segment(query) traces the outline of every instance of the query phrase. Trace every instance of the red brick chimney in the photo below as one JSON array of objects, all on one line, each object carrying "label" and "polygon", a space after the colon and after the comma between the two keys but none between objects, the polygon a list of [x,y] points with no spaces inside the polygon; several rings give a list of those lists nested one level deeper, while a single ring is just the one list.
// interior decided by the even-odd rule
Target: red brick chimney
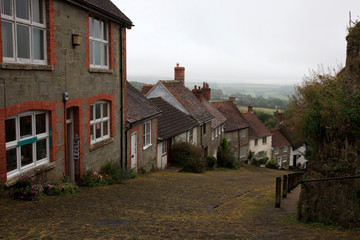
[{"label": "red brick chimney", "polygon": [[209,84],[204,82],[203,85],[202,91],[203,93],[204,98],[208,101],[210,101],[211,95],[211,88],[209,88]]},{"label": "red brick chimney", "polygon": [[279,123],[283,122],[283,113],[278,112],[276,118],[277,118],[277,122]]},{"label": "red brick chimney", "polygon": [[179,63],[178,62],[176,67],[174,67],[174,80],[177,80],[182,81],[183,85],[184,84],[185,78],[185,68],[183,67],[179,67]]},{"label": "red brick chimney", "polygon": [[253,112],[253,107],[254,106],[250,105],[248,107],[248,112]]},{"label": "red brick chimney", "polygon": [[234,97],[229,97],[229,101],[234,103],[235,104],[236,104],[235,100],[237,99]]},{"label": "red brick chimney", "polygon": [[200,86],[198,87],[195,85],[193,90],[192,91],[193,94],[201,101],[204,97],[202,89],[201,90]]}]

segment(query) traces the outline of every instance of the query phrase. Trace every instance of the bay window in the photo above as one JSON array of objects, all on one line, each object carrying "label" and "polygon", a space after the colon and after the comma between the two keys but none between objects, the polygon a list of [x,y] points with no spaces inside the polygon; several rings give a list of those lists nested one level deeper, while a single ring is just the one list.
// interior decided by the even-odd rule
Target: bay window
[{"label": "bay window", "polygon": [[7,178],[11,177],[19,174],[25,170],[38,166],[49,161],[49,129],[48,112],[32,111],[30,112],[24,112],[6,119],[5,122],[6,156]]},{"label": "bay window", "polygon": [[89,45],[90,63],[90,67],[97,68],[102,68],[109,69],[109,52],[108,29],[108,23],[103,20],[97,17],[89,16]]},{"label": "bay window", "polygon": [[41,0],[1,0],[1,32],[2,40],[3,58],[4,62],[26,63],[31,64],[46,64],[46,34],[45,11],[45,1]]},{"label": "bay window", "polygon": [[90,128],[91,144],[110,138],[110,106],[109,102],[105,101],[98,101],[90,105]]}]

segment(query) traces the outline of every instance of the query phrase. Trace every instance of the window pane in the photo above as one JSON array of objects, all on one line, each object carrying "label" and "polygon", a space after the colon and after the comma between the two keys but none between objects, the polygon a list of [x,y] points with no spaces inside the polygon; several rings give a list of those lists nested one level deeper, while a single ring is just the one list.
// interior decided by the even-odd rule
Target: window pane
[{"label": "window pane", "polygon": [[107,136],[108,134],[108,121],[104,121],[106,122],[103,122],[103,136]]},{"label": "window pane", "polygon": [[94,105],[90,105],[90,120],[91,122],[94,118],[94,114],[93,116],[94,113],[93,110],[94,112]]},{"label": "window pane", "polygon": [[34,59],[43,60],[44,60],[44,31],[39,29],[33,28],[33,51]]},{"label": "window pane", "polygon": [[1,13],[4,14],[11,16],[12,15],[12,11],[11,0],[2,0],[1,3]]},{"label": "window pane", "polygon": [[101,136],[101,123],[97,123],[96,126],[96,134],[95,138],[100,138]]},{"label": "window pane", "polygon": [[93,21],[92,17],[89,17],[89,36],[92,37],[93,37]]},{"label": "window pane", "polygon": [[95,139],[94,134],[94,125],[91,125],[90,128],[90,132],[91,140],[94,140]]},{"label": "window pane", "polygon": [[32,18],[34,22],[40,23],[44,23],[43,18],[43,5],[41,0],[32,0]]},{"label": "window pane", "polygon": [[95,105],[95,117],[96,119],[100,119],[101,117],[101,103],[99,104],[100,103],[96,104]]},{"label": "window pane", "polygon": [[46,114],[37,114],[36,117],[36,134],[38,134],[45,133],[46,131]]},{"label": "window pane", "polygon": [[94,42],[94,57],[95,63],[93,64],[98,65],[102,64],[101,63],[101,58],[100,47],[100,43]]},{"label": "window pane", "polygon": [[7,149],[6,154],[7,168],[7,172],[9,172],[13,170],[17,169],[17,153],[16,148],[8,150]]},{"label": "window pane", "polygon": [[93,61],[93,41],[90,41],[89,45],[90,51],[90,64],[94,64]]},{"label": "window pane", "polygon": [[16,0],[16,17],[24,19],[29,20],[29,4],[28,0]]},{"label": "window pane", "polygon": [[103,115],[104,119],[106,117],[108,117],[108,103],[104,103],[103,106]]},{"label": "window pane", "polygon": [[23,26],[21,25],[17,25],[17,41],[18,57],[22,58],[26,58],[29,59],[30,57],[30,47],[29,27]]},{"label": "window pane", "polygon": [[41,160],[47,158],[47,139],[43,139],[36,142],[36,148],[37,160]]},{"label": "window pane", "polygon": [[94,19],[94,34],[95,38],[100,38],[101,34],[100,36],[101,27],[101,23],[98,19]]},{"label": "window pane", "polygon": [[28,144],[21,147],[21,167],[22,167],[29,164],[33,163],[33,144]]},{"label": "window pane", "polygon": [[3,21],[1,21],[2,35],[2,41],[3,57],[14,57],[13,50],[13,24]]},{"label": "window pane", "polygon": [[102,38],[103,40],[107,40],[107,34],[108,36],[107,29],[107,25],[104,21],[103,23],[103,34]]},{"label": "window pane", "polygon": [[6,142],[10,142],[16,140],[16,119],[7,119],[9,120],[5,120],[5,130]]},{"label": "window pane", "polygon": [[102,48],[103,56],[103,64],[104,66],[108,66],[108,46],[104,44],[102,46],[103,50]]},{"label": "window pane", "polygon": [[31,115],[29,116],[20,117],[20,138],[24,138],[32,136],[32,117]]}]

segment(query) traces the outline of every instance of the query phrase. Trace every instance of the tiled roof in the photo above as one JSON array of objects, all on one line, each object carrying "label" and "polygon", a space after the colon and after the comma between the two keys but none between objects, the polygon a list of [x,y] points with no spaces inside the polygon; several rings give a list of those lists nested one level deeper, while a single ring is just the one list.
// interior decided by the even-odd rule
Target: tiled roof
[{"label": "tiled roof", "polygon": [[94,10],[98,11],[115,19],[121,23],[125,24],[127,28],[128,26],[130,29],[133,25],[132,21],[123,13],[109,0],[76,0],[79,4],[90,8]]},{"label": "tiled roof", "polygon": [[249,125],[237,107],[233,102],[229,101],[226,101],[222,102],[212,102],[211,104],[213,105],[222,112],[222,113],[226,118],[227,119],[225,123],[225,132],[229,132],[249,127]]},{"label": "tiled roof", "polygon": [[279,126],[280,131],[284,137],[288,140],[294,149],[296,149],[300,147],[304,144],[304,141],[296,137],[292,130],[290,125],[285,121],[283,121]]},{"label": "tiled roof", "polygon": [[278,148],[279,147],[288,146],[292,145],[289,142],[280,131],[281,130],[277,129],[271,131],[272,135],[272,147]]},{"label": "tiled roof", "polygon": [[247,113],[242,113],[242,114],[250,126],[250,138],[255,139],[271,135],[270,131],[269,131],[263,123],[258,119],[254,113],[250,112],[245,112]]},{"label": "tiled roof", "polygon": [[148,99],[161,110],[162,114],[158,118],[158,134],[159,138],[166,139],[173,137],[179,134],[189,130],[199,125],[195,119],[188,115],[182,112],[164,100],[160,97]]},{"label": "tiled roof", "polygon": [[188,113],[200,123],[204,123],[209,121],[213,119],[214,117],[200,102],[190,90],[184,86],[182,82],[180,81],[170,80],[172,81],[160,81],[161,83],[182,106]]},{"label": "tiled roof", "polygon": [[141,94],[145,95],[156,85],[154,84],[143,84],[141,91]]},{"label": "tiled roof", "polygon": [[223,114],[213,105],[207,100],[204,98],[203,97],[200,101],[205,107],[214,117],[213,121],[212,119],[211,122],[211,128],[214,129],[223,124],[227,120]]},{"label": "tiled roof", "polygon": [[152,118],[161,113],[161,111],[157,106],[153,104],[144,96],[137,90],[128,82],[127,83],[127,112],[126,117],[128,122],[131,123],[135,123],[144,120],[148,118]]}]

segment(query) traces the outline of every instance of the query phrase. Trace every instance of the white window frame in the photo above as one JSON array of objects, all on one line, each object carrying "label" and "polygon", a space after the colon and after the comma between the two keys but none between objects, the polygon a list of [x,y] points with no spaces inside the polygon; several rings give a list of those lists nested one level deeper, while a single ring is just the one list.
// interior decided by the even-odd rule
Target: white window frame
[{"label": "white window frame", "polygon": [[[24,19],[16,17],[16,0],[11,0],[12,16],[10,16],[1,12],[1,23],[6,22],[12,24],[12,47],[13,57],[7,57],[3,56],[3,62],[32,64],[45,65],[47,64],[47,45],[46,41],[47,37],[46,28],[46,12],[45,1],[41,0],[40,4],[42,4],[42,19],[43,23],[40,23],[33,21],[33,4],[31,0],[28,1],[29,13],[29,20]],[[29,31],[29,48],[30,54],[29,58],[22,58],[18,57],[16,26],[24,26],[28,27]],[[33,29],[38,29],[43,31],[43,49],[44,59],[34,59],[33,31]],[[1,33],[2,39],[5,37]],[[1,4],[2,2],[5,0],[1,0]]]},{"label": "white window frame", "polygon": [[[90,132],[91,144],[95,144],[96,143],[110,138],[110,123],[111,125],[110,118],[110,114],[111,116],[110,109],[110,103],[109,101],[99,100],[101,101],[97,101],[90,105],[90,115],[93,114],[90,117]],[[100,118],[96,119],[96,105],[100,104]],[[104,123],[106,123],[107,121],[107,134],[104,134]],[[100,136],[96,136],[96,128],[100,128]],[[106,105],[107,111],[107,116],[104,116],[104,105]],[[91,130],[92,128],[92,133],[94,134],[91,134]],[[92,107],[92,111],[91,110]]]},{"label": "white window frame", "polygon": [[224,131],[224,125],[221,125],[222,131],[223,133]]},{"label": "white window frame", "polygon": [[241,147],[240,150],[240,156],[238,157],[242,158],[246,156],[246,154],[247,148],[245,147]]},{"label": "white window frame", "polygon": [[211,132],[212,140],[214,140],[215,136],[215,129],[212,129]]},{"label": "white window frame", "polygon": [[215,137],[218,137],[218,128],[219,127],[215,128]]},{"label": "white window frame", "polygon": [[283,152],[287,152],[288,148],[286,145],[283,149]]},{"label": "white window frame", "polygon": [[254,146],[258,146],[258,139],[255,139],[254,142]]},{"label": "white window frame", "polygon": [[282,157],[280,155],[277,159],[279,165],[281,166],[282,161]]},{"label": "white window frame", "polygon": [[162,142],[162,154],[163,154],[167,153],[167,140],[166,140]]},{"label": "white window frame", "polygon": [[[49,113],[45,111],[27,111],[10,117],[5,120],[15,119],[15,123],[16,139],[12,141],[6,143],[6,151],[11,150],[16,148],[17,162],[17,168],[7,173],[7,178],[11,178],[24,172],[28,170],[49,162]],[[20,117],[31,116],[32,124],[31,135],[27,136],[21,138],[20,133]],[[32,147],[33,155],[32,153],[33,162],[22,167],[21,164],[21,147],[32,143]],[[45,114],[45,132],[36,135],[36,116],[41,114]],[[37,152],[36,143],[42,140],[46,140],[46,157],[42,159],[37,160]],[[28,140],[32,139],[36,137],[36,141],[19,146],[19,143]]]},{"label": "white window frame", "polygon": [[267,137],[263,137],[262,139],[262,143],[263,145],[267,144]]},{"label": "white window frame", "polygon": [[[109,63],[110,59],[109,54],[110,49],[109,42],[109,26],[108,21],[104,20],[104,19],[97,16],[89,15],[89,55],[90,67],[92,68],[109,69]],[[100,46],[100,64],[96,64],[95,61],[95,43],[99,44]],[[100,38],[96,37],[95,34],[94,28],[95,24],[94,23],[97,19],[100,23]],[[105,52],[106,52],[107,59],[106,57],[106,64],[104,61],[104,56]],[[106,39],[104,39],[104,35],[105,35],[106,35]],[[105,34],[104,34],[104,30],[106,31]],[[105,50],[104,52],[104,48],[105,46]]]},{"label": "white window frame", "polygon": [[190,129],[188,132],[188,141],[191,142],[193,141],[193,129]]},{"label": "white window frame", "polygon": [[274,152],[275,154],[279,154],[279,148],[275,148]]},{"label": "white window frame", "polygon": [[282,159],[283,162],[287,162],[287,156],[283,156]]},{"label": "white window frame", "polygon": [[149,147],[150,145],[151,147],[151,121],[148,121],[143,124],[143,149],[145,149]]}]

